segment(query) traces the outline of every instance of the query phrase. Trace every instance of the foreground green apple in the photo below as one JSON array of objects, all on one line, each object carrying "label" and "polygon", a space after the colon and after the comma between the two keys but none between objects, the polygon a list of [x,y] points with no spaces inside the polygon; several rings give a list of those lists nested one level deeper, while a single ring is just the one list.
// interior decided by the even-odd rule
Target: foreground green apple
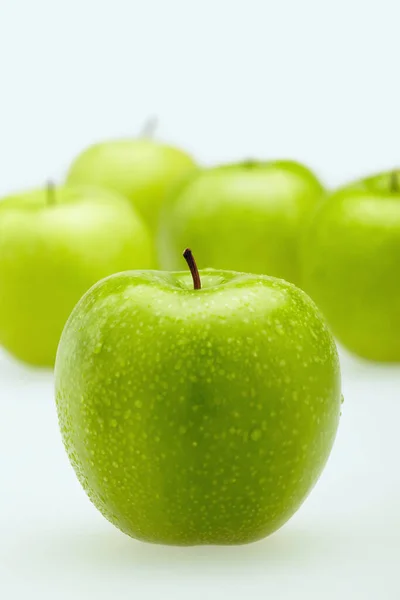
[{"label": "foreground green apple", "polygon": [[400,189],[396,173],[385,173],[361,181],[340,190],[327,199],[316,212],[304,244],[303,267],[303,285],[322,309],[339,341],[351,351],[365,358],[381,361],[400,361],[400,284],[398,273],[400,262]]},{"label": "foreground green apple", "polygon": [[121,270],[140,267],[147,268],[152,265],[151,245],[150,236],[145,225],[126,199],[107,191],[73,187],[35,191],[7,198],[0,203],[0,342],[9,351],[20,359],[36,365],[53,365],[60,335],[71,310],[85,291],[101,278]]},{"label": "foreground green apple", "polygon": [[191,264],[196,290],[187,272],[133,271],[112,276],[94,286],[74,309],[64,330],[56,359],[56,394],[59,420],[65,446],[80,482],[103,515],[128,535],[147,541],[180,545],[245,543],[264,537],[280,527],[299,507],[319,477],[330,452],[337,429],[341,405],[339,364],[335,344],[311,299],[293,285],[272,278],[225,271],[204,270],[197,278],[195,266]]},{"label": "foreground green apple", "polygon": [[170,196],[164,208],[160,222],[158,246],[159,262],[162,268],[174,270],[179,268],[180,249],[188,244],[196,248],[197,263],[205,268],[232,269],[281,277],[296,284],[299,280],[298,244],[304,223],[323,193],[321,185],[312,173],[302,165],[288,161],[266,162],[253,162],[224,166],[199,172],[187,180],[178,193]]},{"label": "foreground green apple", "polygon": [[116,191],[129,199],[142,216],[151,230],[154,231],[158,225],[159,213],[164,200],[169,191],[175,184],[179,180],[189,172],[195,169],[195,164],[190,156],[179,149],[145,138],[133,138],[105,142],[94,145],[82,153],[71,166],[67,179],[67,184],[89,184],[103,187]]}]

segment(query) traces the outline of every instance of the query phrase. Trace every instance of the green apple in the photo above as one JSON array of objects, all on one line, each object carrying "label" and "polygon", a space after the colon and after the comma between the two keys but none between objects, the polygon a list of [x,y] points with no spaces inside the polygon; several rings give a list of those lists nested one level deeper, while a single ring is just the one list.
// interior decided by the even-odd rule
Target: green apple
[{"label": "green apple", "polygon": [[80,155],[71,166],[67,179],[67,184],[87,184],[99,186],[115,191],[127,197],[141,214],[152,232],[157,228],[160,210],[166,196],[175,183],[188,173],[195,169],[195,164],[192,158],[180,149],[145,138],[115,140],[101,143],[91,146]]},{"label": "green apple", "polygon": [[298,244],[304,223],[323,193],[323,189],[316,177],[305,167],[292,161],[250,162],[240,164],[228,165],[198,172],[187,179],[176,194],[171,194],[165,204],[161,219],[158,240],[158,250],[159,262],[162,268],[174,270],[179,268],[179,250],[187,245],[195,247],[198,264],[203,268],[233,269],[248,272],[266,274],[283,278],[297,284],[299,279]]},{"label": "green apple", "polygon": [[257,540],[276,530],[294,514],[316,482],[329,455],[337,429],[341,406],[339,362],[333,338],[312,301],[292,284],[265,276],[204,269],[198,276],[192,263],[194,287],[187,272],[132,271],[115,275],[96,284],[73,310],[62,335],[56,359],[56,396],[60,426],[68,455],[79,479],[95,506],[116,526],[130,536],[151,542],[182,545],[205,544],[239,544]]},{"label": "green apple", "polygon": [[400,187],[397,181],[397,174],[388,172],[362,180],[339,190],[326,200],[317,210],[306,236],[303,252],[303,285],[321,308],[338,340],[351,351],[365,358],[380,361],[400,361],[400,284],[398,276],[400,261]]},{"label": "green apple", "polygon": [[110,274],[130,268],[147,268],[152,266],[152,253],[150,235],[145,225],[126,199],[108,191],[81,187],[38,190],[6,198],[0,204],[0,343],[15,356],[34,365],[53,366],[61,332],[72,309],[81,296],[97,281]]}]

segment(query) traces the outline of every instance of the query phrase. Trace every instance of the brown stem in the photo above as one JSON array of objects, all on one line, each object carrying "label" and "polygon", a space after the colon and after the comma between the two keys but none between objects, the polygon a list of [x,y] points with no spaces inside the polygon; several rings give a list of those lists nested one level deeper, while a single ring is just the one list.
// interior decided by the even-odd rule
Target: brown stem
[{"label": "brown stem", "polygon": [[184,251],[183,255],[188,265],[192,275],[194,288],[196,290],[201,289],[201,282],[199,272],[197,267],[196,262],[190,249],[188,248]]},{"label": "brown stem", "polygon": [[56,202],[55,190],[55,186],[53,182],[50,180],[48,180],[46,186],[47,200],[47,204],[50,205],[54,205]]}]

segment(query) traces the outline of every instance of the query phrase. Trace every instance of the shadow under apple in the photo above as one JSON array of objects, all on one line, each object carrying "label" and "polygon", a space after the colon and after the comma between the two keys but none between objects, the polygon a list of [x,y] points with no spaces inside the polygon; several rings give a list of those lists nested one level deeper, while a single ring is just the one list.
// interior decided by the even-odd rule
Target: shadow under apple
[{"label": "shadow under apple", "polygon": [[106,570],[110,573],[122,571],[153,577],[155,572],[182,575],[200,571],[209,574],[224,572],[248,572],[252,570],[276,568],[289,562],[301,565],[323,552],[326,540],[316,532],[311,533],[292,526],[284,528],[268,538],[251,544],[236,546],[196,546],[188,547],[166,546],[139,542],[128,537],[111,528],[95,533],[64,532],[47,534],[41,538],[39,546],[33,539],[31,543],[36,545],[32,560],[49,565],[62,571],[68,568],[81,569],[87,572]]}]

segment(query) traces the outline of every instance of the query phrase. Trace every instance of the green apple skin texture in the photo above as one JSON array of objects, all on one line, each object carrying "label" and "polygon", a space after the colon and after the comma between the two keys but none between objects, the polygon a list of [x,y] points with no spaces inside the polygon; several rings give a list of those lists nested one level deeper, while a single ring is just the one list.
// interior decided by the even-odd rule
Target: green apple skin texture
[{"label": "green apple skin texture", "polygon": [[188,246],[196,249],[196,258],[200,268],[234,269],[238,271],[265,274],[282,278],[295,283],[299,283],[299,264],[298,249],[301,232],[305,222],[324,192],[321,184],[306,167],[292,161],[254,162],[229,165],[198,172],[188,179],[177,194],[170,196],[164,207],[160,221],[158,240],[158,258],[162,269],[177,270],[180,266],[180,250]]},{"label": "green apple skin texture", "polygon": [[38,190],[4,199],[0,204],[0,343],[11,353],[23,361],[40,366],[53,366],[59,339],[70,312],[79,299],[94,283],[110,274],[130,268],[149,268],[153,263],[150,235],[141,219],[134,211],[126,199],[109,192],[82,187],[54,189],[54,204],[45,190]]},{"label": "green apple skin texture", "polygon": [[67,184],[90,184],[113,190],[128,198],[141,215],[153,233],[157,228],[160,210],[166,196],[176,183],[189,172],[195,170],[195,163],[189,155],[179,149],[147,139],[123,139],[109,142],[105,142],[94,145],[83,152],[71,166],[67,179]]},{"label": "green apple skin texture", "polygon": [[385,173],[353,184],[336,192],[318,208],[304,241],[303,250],[303,287],[314,299],[325,315],[335,336],[350,351],[364,358],[379,361],[400,361],[400,284],[398,276],[400,261],[400,193],[390,191],[390,173]]},{"label": "green apple skin texture", "polygon": [[210,270],[201,272],[202,290],[193,290],[190,273],[134,272],[119,274],[98,283],[86,294],[71,314],[61,339],[56,360],[56,395],[60,427],[68,455],[79,479],[94,505],[115,525],[129,536],[151,542],[177,545],[250,543],[273,532],[293,515],[316,482],[329,455],[337,430],[341,404],[339,363],[335,343],[313,302],[301,291],[288,283],[267,277]]}]

